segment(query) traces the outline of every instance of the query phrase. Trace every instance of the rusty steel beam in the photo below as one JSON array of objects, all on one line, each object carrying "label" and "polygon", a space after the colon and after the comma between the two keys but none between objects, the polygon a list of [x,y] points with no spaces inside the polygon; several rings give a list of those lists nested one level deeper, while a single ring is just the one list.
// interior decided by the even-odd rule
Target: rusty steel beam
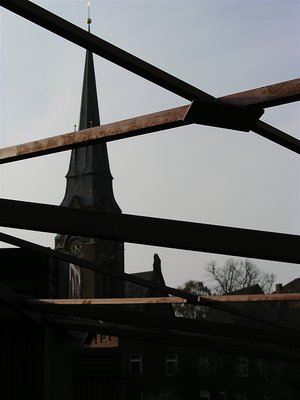
[{"label": "rusty steel beam", "polygon": [[13,228],[76,235],[95,238],[109,239],[128,242],[212,253],[296,263],[300,263],[300,236],[294,235],[204,224],[122,214],[114,214],[49,205],[10,200],[0,199],[0,225]]},{"label": "rusty steel beam", "polygon": [[229,104],[241,106],[261,107],[264,108],[276,106],[298,101],[300,100],[300,79],[294,79],[287,81],[278,83],[259,88],[254,89],[228,95],[219,98],[216,100]]},{"label": "rusty steel beam", "polygon": [[60,135],[43,139],[6,148],[0,149],[0,164],[11,162],[67,150],[72,148],[86,145],[102,141],[109,141],[148,133],[172,128],[192,123],[191,119],[185,119],[190,108],[190,104],[168,110],[103,125],[92,128]]},{"label": "rusty steel beam", "polygon": [[[257,113],[252,114],[251,119],[247,111],[246,115],[243,108],[240,112],[240,118],[236,118],[236,110],[229,106],[222,107],[216,106],[205,105],[194,102],[192,104],[129,119],[99,126],[92,128],[51,137],[0,149],[0,164],[6,163],[58,152],[102,141],[111,141],[168,129],[195,123],[245,131],[249,131],[256,121],[258,117]],[[219,110],[217,114],[215,112],[215,106]]]}]

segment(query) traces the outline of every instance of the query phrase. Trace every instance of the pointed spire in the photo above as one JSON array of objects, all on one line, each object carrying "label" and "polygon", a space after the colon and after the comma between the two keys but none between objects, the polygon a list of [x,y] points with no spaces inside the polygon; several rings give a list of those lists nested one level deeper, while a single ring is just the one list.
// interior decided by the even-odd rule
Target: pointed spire
[{"label": "pointed spire", "polygon": [[90,25],[92,21],[92,19],[90,17],[90,1],[87,2],[88,12],[88,17],[86,21],[88,25],[88,32],[90,32]]},{"label": "pointed spire", "polygon": [[[99,143],[97,144],[88,146],[72,150],[69,170],[67,174],[67,185],[65,197],[62,203],[63,206],[74,206],[74,200],[77,206],[84,208],[91,208],[109,212],[122,212],[114,199],[112,184],[112,176],[110,170],[106,143]],[[92,52],[88,51],[86,53],[83,84],[80,113],[79,130],[85,129],[100,125],[96,84],[93,57]]]}]

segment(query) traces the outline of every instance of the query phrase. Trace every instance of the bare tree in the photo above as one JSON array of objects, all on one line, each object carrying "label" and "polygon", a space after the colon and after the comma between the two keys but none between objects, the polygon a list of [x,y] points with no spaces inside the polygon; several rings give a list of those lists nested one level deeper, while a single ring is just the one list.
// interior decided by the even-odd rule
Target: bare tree
[{"label": "bare tree", "polygon": [[[190,304],[182,303],[184,304],[174,304],[173,306],[176,316],[179,317],[189,318],[196,319],[202,319],[206,317],[207,312],[208,308],[204,306],[197,306]],[[210,289],[205,286],[202,282],[193,280],[188,280],[183,286],[179,286],[178,289],[184,291],[195,294],[201,296],[199,295],[207,296],[211,294]]]},{"label": "bare tree", "polygon": [[217,266],[215,261],[210,262],[206,268],[209,276],[212,280],[216,282],[214,289],[217,294],[227,294],[234,291],[258,284],[265,293],[271,293],[275,280],[275,274],[262,271],[253,263],[249,260],[241,261],[243,260],[228,259],[224,266]]}]

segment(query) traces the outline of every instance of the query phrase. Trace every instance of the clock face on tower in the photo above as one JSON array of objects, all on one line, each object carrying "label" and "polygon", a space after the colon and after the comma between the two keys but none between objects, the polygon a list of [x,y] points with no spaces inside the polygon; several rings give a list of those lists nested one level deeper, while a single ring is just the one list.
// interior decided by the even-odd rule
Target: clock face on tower
[{"label": "clock face on tower", "polygon": [[78,237],[73,237],[69,239],[67,246],[68,251],[73,255],[77,256],[81,254],[82,250],[83,250],[84,244],[82,239]]}]

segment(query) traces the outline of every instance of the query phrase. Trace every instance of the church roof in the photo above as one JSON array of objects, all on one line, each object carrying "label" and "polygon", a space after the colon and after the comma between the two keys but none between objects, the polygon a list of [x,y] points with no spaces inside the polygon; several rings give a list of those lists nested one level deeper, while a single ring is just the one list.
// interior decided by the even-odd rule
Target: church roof
[{"label": "church roof", "polygon": [[[72,150],[69,170],[67,174],[67,186],[65,196],[61,205],[64,206],[74,206],[74,202],[83,208],[91,208],[109,212],[121,212],[121,211],[114,197],[112,183],[113,178],[110,171],[109,162],[106,143],[99,143],[78,148]],[[96,84],[93,55],[90,51],[86,51],[83,84],[81,102],[79,128],[81,130],[100,125],[100,120]]]}]

